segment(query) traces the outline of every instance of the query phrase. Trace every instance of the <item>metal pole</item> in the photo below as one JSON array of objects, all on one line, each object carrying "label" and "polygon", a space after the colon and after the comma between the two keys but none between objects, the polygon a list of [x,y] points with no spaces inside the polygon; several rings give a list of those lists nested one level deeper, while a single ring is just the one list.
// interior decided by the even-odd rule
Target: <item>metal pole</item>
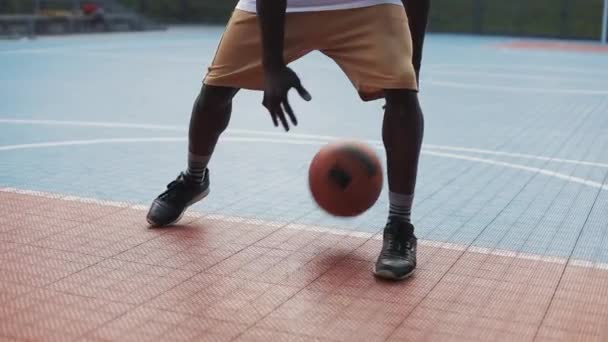
[{"label": "metal pole", "polygon": [[474,33],[479,34],[483,34],[483,5],[482,0],[477,0],[474,2],[474,6],[473,11],[474,9],[473,18],[473,29]]},{"label": "metal pole", "polygon": [[570,10],[570,1],[568,0],[562,0],[562,4],[560,18],[560,25],[558,34],[560,38],[566,38],[568,35],[568,22]]},{"label": "metal pole", "polygon": [[602,21],[602,29],[601,40],[602,44],[608,44],[608,0],[604,0],[603,16]]}]

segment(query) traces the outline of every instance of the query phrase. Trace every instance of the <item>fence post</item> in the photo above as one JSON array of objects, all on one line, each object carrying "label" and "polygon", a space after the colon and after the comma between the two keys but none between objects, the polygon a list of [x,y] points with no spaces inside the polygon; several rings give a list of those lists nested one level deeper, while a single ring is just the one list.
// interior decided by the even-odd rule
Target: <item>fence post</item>
[{"label": "fence post", "polygon": [[475,0],[473,11],[474,9],[473,18],[474,22],[473,23],[473,27],[474,33],[481,34],[483,34],[483,0]]},{"label": "fence post", "polygon": [[608,44],[608,0],[604,0],[604,4],[602,22],[602,27],[601,40],[602,44]]},{"label": "fence post", "polygon": [[567,31],[570,9],[570,1],[568,0],[562,0],[561,6],[560,21],[558,32],[559,38],[566,38],[568,35],[568,29]]}]

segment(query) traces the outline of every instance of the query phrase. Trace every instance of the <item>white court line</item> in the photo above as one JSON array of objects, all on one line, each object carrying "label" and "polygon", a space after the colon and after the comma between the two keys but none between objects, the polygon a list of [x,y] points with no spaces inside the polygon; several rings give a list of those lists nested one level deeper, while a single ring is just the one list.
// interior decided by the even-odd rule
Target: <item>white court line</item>
[{"label": "white court line", "polygon": [[592,55],[596,55],[598,57],[606,53],[602,51],[590,51],[572,50],[568,51],[564,50],[552,50],[530,49],[524,49],[502,48],[498,48],[497,50],[500,54],[505,55],[514,55],[519,57],[524,56],[528,56],[532,55],[549,59],[555,58],[556,54],[566,54],[570,55],[574,54],[586,56]]},{"label": "white court line", "polygon": [[89,145],[103,144],[124,143],[158,142],[167,142],[184,141],[187,139],[182,137],[178,138],[170,137],[165,138],[161,137],[156,138],[118,138],[100,139],[82,140],[60,141],[55,142],[33,143],[12,145],[0,146],[0,151],[5,151],[25,149],[47,148],[52,147],[70,146]]},{"label": "white court line", "polygon": [[109,58],[123,60],[138,60],[174,63],[193,63],[200,64],[201,60],[200,58],[189,58],[170,56],[171,57],[148,54],[142,54],[138,50],[133,53],[122,53],[104,52],[100,49],[96,50],[91,49],[79,50],[60,50],[28,49],[30,50],[13,51],[0,51],[0,57],[3,52],[6,54],[18,54],[22,53],[48,55],[70,57],[96,57]]},{"label": "white court line", "polygon": [[591,95],[608,95],[608,89],[604,90],[584,89],[570,89],[548,88],[533,87],[513,86],[514,87],[508,86],[492,85],[480,83],[467,83],[443,81],[425,81],[424,84],[427,85],[441,86],[462,89],[472,89],[488,91],[503,91],[523,93],[529,93],[562,94]]},{"label": "white court line", "polygon": [[[449,63],[426,63],[424,69],[431,69],[450,68],[452,69],[459,68],[463,70],[470,69],[487,69],[518,70],[532,72],[546,71],[547,72],[559,72],[582,73],[594,75],[603,74],[608,74],[608,72],[601,70],[591,70],[587,68],[567,67],[555,65],[527,65],[505,64],[477,63],[471,64]],[[125,42],[121,42],[121,44],[109,43],[100,43],[84,47],[84,48],[72,45],[32,48],[21,48],[0,50],[0,54],[15,54],[32,53],[36,54],[53,53],[77,53],[83,51],[89,53],[94,52],[113,51],[130,46]],[[153,43],[155,45],[183,46],[193,43],[200,44],[202,40],[200,37],[195,39],[165,40],[160,40]],[[144,43],[144,47],[154,47],[152,46]],[[511,50],[513,51],[520,52],[519,50]],[[118,53],[113,55],[120,56]]]},{"label": "white court line", "polygon": [[512,157],[526,159],[531,159],[554,162],[580,165],[600,167],[604,168],[608,168],[608,163],[602,163],[568,159],[557,158],[526,154],[505,152],[490,150],[471,148],[459,147],[440,145],[436,145],[426,144],[424,147],[434,149],[445,150],[463,152],[467,152],[481,154],[486,154],[500,156]]},{"label": "white court line", "polygon": [[[176,56],[167,57],[152,55],[129,54],[108,52],[103,51],[114,51],[114,49],[102,48],[71,49],[51,48],[40,48],[36,49],[6,50],[0,50],[0,54],[28,53],[35,54],[47,54],[73,56],[82,56],[101,57],[121,59],[146,60],[161,60],[166,62],[179,63],[200,63],[200,59],[194,58],[174,57]],[[473,76],[478,76],[496,78],[522,80],[560,81],[572,81],[574,77],[560,76],[549,76],[541,74],[535,75],[531,75],[528,73],[500,73],[483,71],[461,70],[443,70],[441,65],[433,66],[428,67],[428,75],[423,76],[423,82],[433,84],[433,80],[428,78],[428,76],[439,75],[460,75],[468,77]],[[582,78],[578,77],[573,80],[578,81],[603,81],[595,77],[588,77]]]},{"label": "white court line", "polygon": [[45,125],[58,126],[96,127],[115,128],[132,128],[156,130],[185,131],[187,127],[179,126],[152,124],[127,123],[109,122],[81,121],[61,120],[43,120],[21,119],[0,119],[0,123],[15,124]]},{"label": "white court line", "polygon": [[441,157],[456,159],[488,164],[526,171],[560,179],[570,182],[584,185],[603,190],[608,190],[608,184],[604,184],[597,182],[552,171],[545,169],[538,168],[495,160],[462,155],[432,151],[425,151],[425,154]]},{"label": "white court line", "polygon": [[[28,47],[19,47],[11,49],[0,49],[0,55],[5,54],[42,54],[65,53],[95,52],[114,51],[118,49],[130,48],[135,50],[139,49],[156,48],[165,48],[188,47],[197,46],[207,40],[204,36],[191,39],[173,39],[167,38],[158,40],[140,41],[134,46],[131,41],[123,40],[117,42],[105,43],[98,42],[94,43],[90,41],[86,34],[76,34],[69,37],[40,37],[36,39],[49,41],[52,39],[53,41],[62,40],[69,43],[83,43],[87,45],[76,45],[72,44],[41,47],[34,48]],[[86,38],[87,42],[79,41],[80,38]],[[218,29],[218,38],[222,31]],[[139,34],[148,34],[145,32],[139,32]],[[215,42],[216,38],[209,38]],[[113,36],[121,33],[112,33]],[[15,41],[15,45],[20,43]],[[124,34],[126,37],[129,33]],[[156,32],[149,32],[153,34]]]},{"label": "white court line", "polygon": [[[446,87],[460,89],[473,89],[485,91],[504,91],[528,94],[537,94],[541,93],[550,94],[598,95],[608,95],[608,90],[592,89],[567,89],[536,87],[512,87],[488,84],[481,84],[477,82],[470,83],[443,81],[424,80],[424,84],[433,86]],[[0,55],[3,53],[21,53],[24,51],[31,53],[50,54],[52,53],[61,55],[98,57],[123,59],[146,60],[155,59],[175,63],[198,63],[196,59],[173,57],[163,57],[139,55],[133,55],[108,52],[107,53],[88,50],[77,50],[70,54],[69,49],[47,48],[41,48],[17,51],[0,50]],[[432,71],[450,66],[447,64],[439,64],[437,65],[430,65],[428,68]],[[528,70],[543,70],[552,71],[542,67],[529,67]],[[461,65],[465,67],[470,67],[470,65]],[[591,73],[596,76],[599,73]],[[529,75],[524,75],[524,77],[529,77]],[[564,68],[560,70],[568,70]]]},{"label": "white court line", "polygon": [[[185,132],[187,128],[182,126],[151,124],[108,122],[76,121],[48,120],[20,119],[6,119],[0,118],[0,123],[15,124],[47,125],[89,127],[124,128],[130,128],[150,130],[173,131]],[[483,149],[431,144],[423,144],[423,148],[445,150],[463,152],[529,159],[572,164],[608,168],[608,163],[604,163],[587,161],[557,158],[529,154],[515,153]],[[226,133],[246,134],[266,136],[277,136],[291,138],[318,139],[328,141],[335,141],[349,139],[357,139],[353,137],[342,137],[306,134],[290,133],[287,135],[283,132],[276,132],[252,130],[240,129],[228,129]],[[383,144],[378,140],[365,140],[365,142],[372,144]]]},{"label": "white court line", "polygon": [[426,84],[427,80],[432,83],[432,76],[436,74],[443,75],[452,75],[468,77],[475,76],[479,76],[504,79],[525,80],[554,81],[565,81],[570,82],[574,81],[597,82],[603,82],[607,84],[608,80],[596,77],[574,78],[570,76],[562,76],[546,75],[542,74],[534,75],[513,73],[480,71],[468,70],[451,70],[436,69],[426,72],[429,74],[422,79]]},{"label": "white court line", "polygon": [[[463,252],[469,252],[487,255],[498,256],[551,263],[563,265],[568,265],[601,270],[608,270],[608,263],[597,263],[585,260],[570,259],[562,257],[541,255],[533,253],[526,253],[502,249],[496,249],[446,242],[419,239],[418,243],[423,246],[445,249]],[[381,234],[376,233],[362,232],[341,228],[334,228],[294,223],[290,223],[264,220],[257,218],[248,218],[229,216],[218,214],[212,214],[208,215],[201,213],[194,212],[185,214],[184,217],[196,219],[202,218],[248,224],[254,224],[289,229],[316,232],[349,237],[354,237],[366,239],[382,240]],[[149,207],[141,205],[133,205],[123,202],[118,202],[75,196],[5,187],[0,189],[0,193],[4,192],[9,193],[61,200],[63,201],[110,206],[120,208],[128,208],[141,211],[147,211]]]},{"label": "white court line", "polygon": [[[487,164],[525,171],[564,180],[568,182],[575,183],[602,190],[608,190],[608,184],[605,184],[544,169],[490,159],[426,150],[422,150],[421,153],[433,156]],[[104,144],[129,143],[156,142],[182,142],[188,140],[184,137],[162,137],[158,138],[116,138],[84,140],[63,141],[40,143],[24,144],[0,146],[0,151],[43,148],[68,146]],[[327,143],[319,140],[287,139],[243,137],[227,137],[220,138],[221,141],[234,142],[250,142],[279,144],[300,145],[323,145]],[[376,149],[382,149],[383,145],[373,144]]]},{"label": "white court line", "polygon": [[[182,142],[187,141],[186,137],[153,137],[149,138],[113,138],[101,139],[81,140],[61,141],[40,143],[22,144],[0,146],[0,151],[5,151],[27,149],[33,149],[68,146],[88,145],[111,144],[135,143],[156,142]],[[274,139],[270,138],[258,138],[236,137],[221,137],[220,141],[241,142],[263,142],[280,144],[281,143],[295,145],[322,145],[326,143],[322,141]]]},{"label": "white court line", "polygon": [[528,65],[506,64],[497,64],[481,63],[467,64],[445,63],[438,64],[432,64],[426,68],[433,69],[437,68],[441,69],[445,68],[456,69],[456,68],[464,71],[471,70],[485,70],[490,69],[510,71],[516,71],[537,72],[541,71],[552,72],[564,72],[582,74],[588,74],[596,76],[602,74],[608,75],[608,71],[602,70],[600,65],[595,68],[589,67],[585,68],[556,66],[557,65]]}]

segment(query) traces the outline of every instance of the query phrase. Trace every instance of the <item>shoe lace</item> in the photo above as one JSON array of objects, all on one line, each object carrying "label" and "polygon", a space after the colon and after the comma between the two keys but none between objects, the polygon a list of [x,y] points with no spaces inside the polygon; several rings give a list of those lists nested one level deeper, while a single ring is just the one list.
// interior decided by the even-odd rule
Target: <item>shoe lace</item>
[{"label": "shoe lace", "polygon": [[385,233],[385,247],[382,251],[382,256],[399,257],[407,257],[412,246],[412,242],[410,238],[406,236],[405,232],[397,227],[387,227],[387,231]]},{"label": "shoe lace", "polygon": [[183,180],[179,179],[178,179],[171,182],[167,185],[167,190],[158,197],[164,200],[170,200],[175,199],[179,189],[183,188],[184,184]]},{"label": "shoe lace", "polygon": [[386,241],[385,244],[386,244],[382,254],[385,256],[399,256],[403,253],[400,253],[402,249],[401,246],[401,242],[399,238],[400,237],[398,233],[394,232],[387,232],[386,237],[385,236]]}]

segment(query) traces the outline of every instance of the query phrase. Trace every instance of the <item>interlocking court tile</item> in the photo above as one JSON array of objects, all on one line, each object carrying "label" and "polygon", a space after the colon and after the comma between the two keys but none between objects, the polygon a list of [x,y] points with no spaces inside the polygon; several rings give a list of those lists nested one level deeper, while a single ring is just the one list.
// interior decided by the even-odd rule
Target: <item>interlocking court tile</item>
[{"label": "interlocking court tile", "polygon": [[419,248],[419,268],[412,278],[400,283],[384,282],[374,278],[370,272],[382,242],[372,235],[352,236],[324,231],[299,229],[295,226],[217,217],[192,217],[175,228],[152,230],[142,223],[142,210],[89,203],[79,205],[57,198],[38,200],[36,196],[1,193],[3,206],[15,211],[0,216],[4,237],[0,242],[0,304],[0,337],[9,340],[67,340],[90,341],[114,340],[135,341],[265,341],[269,340],[302,341],[519,340],[600,340],[605,337],[608,320],[608,271],[601,265],[577,266],[560,259],[545,261],[540,257],[518,257],[517,253],[486,252],[422,241]]}]

